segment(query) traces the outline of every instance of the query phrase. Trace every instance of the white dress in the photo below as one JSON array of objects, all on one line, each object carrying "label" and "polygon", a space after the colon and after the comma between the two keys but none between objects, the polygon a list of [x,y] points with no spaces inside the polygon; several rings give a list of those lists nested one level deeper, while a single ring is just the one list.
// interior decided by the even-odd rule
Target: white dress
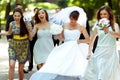
[{"label": "white dress", "polygon": [[37,35],[37,39],[35,43],[33,51],[34,55],[34,59],[36,64],[45,63],[47,58],[49,54],[52,50],[54,47],[53,41],[52,38],[52,33],[51,35],[50,30],[38,30]]},{"label": "white dress", "polygon": [[[105,80],[120,80],[120,66],[119,62],[118,53],[116,49],[116,38],[109,34],[110,33],[106,33],[102,30],[99,30],[98,28],[98,38],[99,36],[97,47],[89,62],[88,63],[88,67],[87,65],[86,71],[84,76],[84,80],[100,80],[98,79]],[[112,29],[110,26],[109,29],[110,30],[112,31]]]},{"label": "white dress", "polygon": [[65,39],[64,43],[59,46],[55,47],[52,51],[48,57],[48,58],[44,66],[38,71],[31,76],[30,80],[80,80],[79,78],[84,74],[87,64],[88,60],[87,62],[86,57],[88,53],[88,48],[89,48],[88,44],[84,43],[77,44],[77,40],[79,39],[80,35],[80,31],[78,30],[71,30],[65,29],[64,31],[64,35]]}]

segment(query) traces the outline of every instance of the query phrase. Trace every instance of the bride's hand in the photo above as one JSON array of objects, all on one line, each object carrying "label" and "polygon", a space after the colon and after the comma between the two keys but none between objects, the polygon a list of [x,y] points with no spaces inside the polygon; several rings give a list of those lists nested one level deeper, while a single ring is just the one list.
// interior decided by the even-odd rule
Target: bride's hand
[{"label": "bride's hand", "polygon": [[89,60],[91,56],[91,54],[88,54],[86,59]]},{"label": "bride's hand", "polygon": [[77,40],[77,44],[80,44],[80,40]]},{"label": "bride's hand", "polygon": [[58,35],[54,35],[54,39],[56,39],[56,40],[60,38],[60,37],[59,33]]}]

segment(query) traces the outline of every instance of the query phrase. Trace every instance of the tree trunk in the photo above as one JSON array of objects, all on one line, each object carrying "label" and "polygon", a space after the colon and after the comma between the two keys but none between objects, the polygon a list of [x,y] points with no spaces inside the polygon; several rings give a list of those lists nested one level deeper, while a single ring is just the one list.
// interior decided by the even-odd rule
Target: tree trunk
[{"label": "tree trunk", "polygon": [[10,2],[8,3],[7,3],[5,16],[5,19],[7,19],[7,17],[8,17],[11,10]]},{"label": "tree trunk", "polygon": [[20,3],[22,1],[20,0],[16,0],[16,4]]},{"label": "tree trunk", "polygon": [[108,0],[108,5],[112,8],[113,8],[112,5],[112,0]]}]

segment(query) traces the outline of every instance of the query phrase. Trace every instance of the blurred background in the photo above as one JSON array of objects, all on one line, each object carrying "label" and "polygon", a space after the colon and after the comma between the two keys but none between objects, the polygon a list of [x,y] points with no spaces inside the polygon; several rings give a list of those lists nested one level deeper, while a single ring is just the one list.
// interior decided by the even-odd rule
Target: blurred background
[{"label": "blurred background", "polygon": [[44,8],[48,10],[50,15],[50,11],[52,11],[56,8],[61,7],[59,8],[64,8],[70,6],[78,6],[83,8],[87,14],[87,15],[90,25],[91,28],[93,23],[94,25],[95,18],[96,20],[95,16],[96,12],[98,9],[99,8],[103,5],[108,5],[112,8],[114,13],[116,17],[116,21],[120,26],[120,0],[0,0],[0,30],[5,28],[6,20],[8,16],[9,15],[13,13],[11,13],[17,3],[20,3],[24,5],[24,11],[28,11],[32,12],[35,7],[42,8]]}]

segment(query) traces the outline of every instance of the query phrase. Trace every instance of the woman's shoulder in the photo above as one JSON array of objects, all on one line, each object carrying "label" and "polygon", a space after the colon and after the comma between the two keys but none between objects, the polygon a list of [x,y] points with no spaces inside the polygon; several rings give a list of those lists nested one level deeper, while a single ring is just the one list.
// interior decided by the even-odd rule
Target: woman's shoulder
[{"label": "woman's shoulder", "polygon": [[118,23],[115,22],[114,25],[115,26],[119,27]]},{"label": "woman's shoulder", "polygon": [[34,27],[37,27],[38,25],[39,24],[35,24]]},{"label": "woman's shoulder", "polygon": [[62,27],[65,29],[69,27],[69,23],[63,23]]},{"label": "woman's shoulder", "polygon": [[15,24],[15,21],[11,21],[10,24]]},{"label": "woman's shoulder", "polygon": [[14,26],[15,26],[15,21],[11,21],[9,24],[11,27]]},{"label": "woman's shoulder", "polygon": [[39,24],[35,24],[34,27],[34,29],[38,29],[40,25]]},{"label": "woman's shoulder", "polygon": [[78,23],[77,26],[78,29],[81,30],[85,28],[85,27],[81,25]]}]

